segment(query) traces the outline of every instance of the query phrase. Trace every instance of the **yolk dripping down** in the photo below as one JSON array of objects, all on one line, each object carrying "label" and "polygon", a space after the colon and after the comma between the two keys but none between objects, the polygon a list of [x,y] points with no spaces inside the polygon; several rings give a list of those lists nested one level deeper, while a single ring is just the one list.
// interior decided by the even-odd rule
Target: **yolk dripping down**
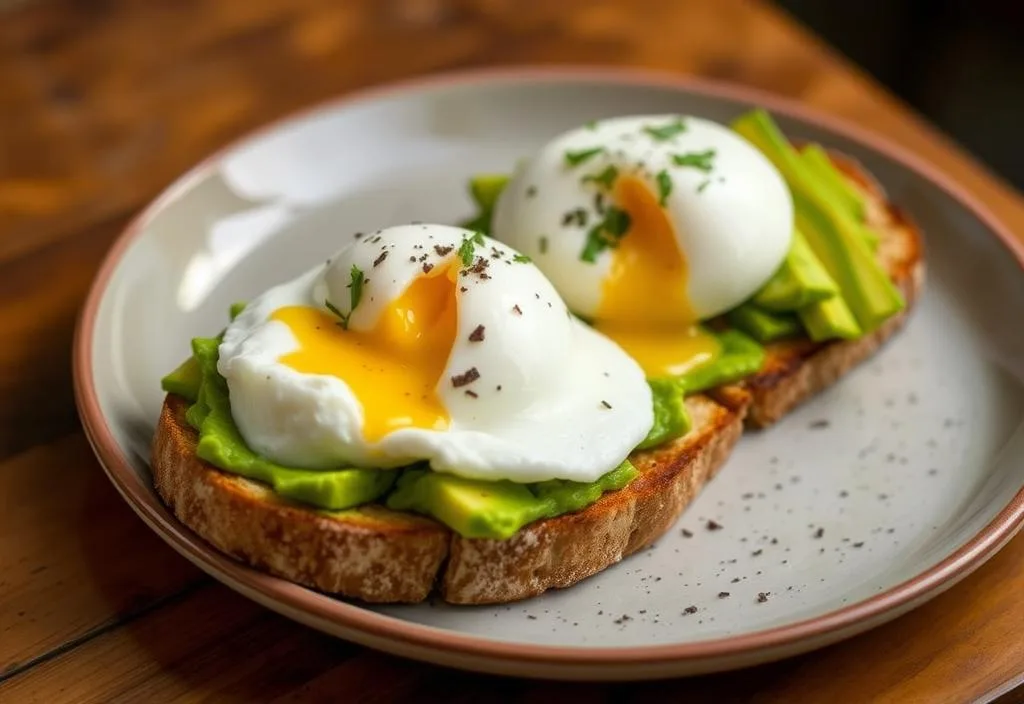
[{"label": "yolk dripping down", "polygon": [[630,228],[612,252],[611,268],[605,279],[594,327],[615,341],[639,363],[649,377],[680,374],[714,359],[721,351],[717,339],[699,328],[687,295],[688,271],[687,262],[678,245],[672,224],[654,194],[643,181],[634,176],[623,176],[617,179],[613,195],[616,204],[630,215]]},{"label": "yolk dripping down", "polygon": [[397,429],[408,427],[443,430],[449,426],[450,417],[435,391],[453,345],[457,329],[456,279],[458,271],[455,259],[451,264],[439,266],[417,279],[385,309],[373,329],[366,331],[345,330],[339,325],[336,317],[316,308],[293,305],[279,309],[270,317],[287,324],[299,343],[299,349],[280,358],[282,363],[302,373],[336,376],[345,382],[362,405],[364,417],[363,436],[370,443]]}]

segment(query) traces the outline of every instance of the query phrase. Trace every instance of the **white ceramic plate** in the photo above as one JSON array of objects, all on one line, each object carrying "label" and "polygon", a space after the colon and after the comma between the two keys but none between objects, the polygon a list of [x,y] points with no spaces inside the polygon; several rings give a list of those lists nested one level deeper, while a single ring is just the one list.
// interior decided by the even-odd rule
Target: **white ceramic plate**
[{"label": "white ceramic plate", "polygon": [[[76,384],[84,425],[112,481],[147,523],[200,567],[251,598],[307,624],[374,647],[458,667],[535,676],[622,679],[684,674],[743,666],[822,646],[893,618],[963,578],[1009,539],[1024,519],[1024,329],[1016,324],[1024,305],[1021,252],[1004,230],[949,181],[896,147],[789,103],[735,88],[632,73],[534,70],[445,76],[344,98],[274,125],[210,158],[174,185],[129,227],[103,266],[85,307],[76,343]],[[925,293],[906,330],[866,365],[765,433],[747,435],[720,474],[658,545],[568,590],[510,606],[464,608],[438,604],[369,608],[331,598],[248,569],[215,552],[167,513],[151,488],[146,458],[162,395],[157,381],[187,354],[189,338],[219,329],[231,301],[248,298],[334,252],[353,232],[416,220],[452,223],[471,212],[464,184],[473,172],[508,170],[515,160],[566,128],[597,118],[627,113],[683,112],[725,121],[756,103],[770,108],[789,135],[821,142],[859,159],[926,232],[930,274]],[[713,533],[704,527],[710,518],[725,527]]]}]

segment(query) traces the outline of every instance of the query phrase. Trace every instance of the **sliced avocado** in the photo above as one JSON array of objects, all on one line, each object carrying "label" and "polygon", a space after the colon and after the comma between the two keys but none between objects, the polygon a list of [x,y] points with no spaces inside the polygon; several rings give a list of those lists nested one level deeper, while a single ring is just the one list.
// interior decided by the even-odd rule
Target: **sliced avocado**
[{"label": "sliced avocado", "polygon": [[491,227],[492,213],[489,212],[485,213],[480,213],[473,217],[462,221],[458,223],[459,227],[489,236],[491,233]]},{"label": "sliced avocado", "polygon": [[825,149],[821,145],[812,143],[805,146],[800,150],[800,157],[811,174],[824,186],[829,190],[832,197],[853,217],[859,221],[864,221],[864,195],[852,186],[834,165]]},{"label": "sliced avocado", "polygon": [[196,401],[187,411],[186,420],[200,432],[196,452],[198,457],[223,470],[268,484],[282,497],[330,510],[341,510],[369,502],[385,493],[396,480],[397,470],[346,468],[335,470],[314,470],[284,467],[270,461],[251,450],[240,434],[231,414],[227,383],[216,370],[220,338],[197,338],[192,342],[193,356],[202,378]]},{"label": "sliced avocado", "polygon": [[837,296],[833,298],[811,304],[797,313],[810,338],[817,342],[833,339],[855,339],[861,336],[862,330],[857,320],[843,298]]},{"label": "sliced avocado", "polygon": [[462,536],[469,538],[508,539],[523,526],[548,515],[553,507],[552,500],[536,497],[525,485],[506,481],[493,482],[467,479],[449,474],[426,470],[412,470],[404,473],[386,502],[390,509],[410,511],[429,515],[440,521]]},{"label": "sliced avocado", "polygon": [[858,230],[872,251],[876,250],[880,240],[878,233],[864,225],[866,212],[864,194],[849,182],[833,163],[825,150],[819,144],[811,144],[804,147],[800,153],[801,158],[817,180],[829,190],[831,197],[843,206],[856,222],[862,226]]},{"label": "sliced avocado", "polygon": [[757,306],[767,311],[780,312],[788,312],[797,310],[817,301],[823,300],[838,295],[839,288],[812,250],[799,230],[795,230],[789,251],[782,265],[763,287],[755,294],[753,301]]},{"label": "sliced avocado", "polygon": [[498,199],[510,180],[509,175],[499,174],[479,174],[471,177],[469,184],[470,195],[478,207],[478,213],[473,217],[460,223],[461,227],[486,234],[490,234],[493,211]]},{"label": "sliced avocado", "polygon": [[863,331],[871,331],[906,305],[898,290],[875,259],[862,234],[862,227],[831,194],[829,188],[816,177],[765,111],[758,109],[744,115],[733,123],[733,129],[761,150],[778,169],[791,189],[795,206],[797,227],[805,236],[811,248],[839,286],[841,294],[857,319]]},{"label": "sliced avocado", "polygon": [[799,319],[793,313],[774,313],[766,311],[753,304],[748,302],[728,312],[727,317],[730,324],[749,335],[759,342],[764,343],[800,335],[804,331]]},{"label": "sliced avocado", "polygon": [[478,174],[471,178],[469,187],[472,198],[482,211],[489,212],[493,210],[502,192],[511,178],[504,174]]},{"label": "sliced avocado", "polygon": [[687,394],[698,392],[723,384],[736,381],[759,371],[764,363],[765,355],[763,347],[755,340],[739,330],[729,330],[716,333],[722,345],[722,353],[719,357],[676,378]]},{"label": "sliced avocado", "polygon": [[880,235],[874,230],[863,224],[859,229],[861,235],[865,243],[872,253],[876,253],[878,249],[881,239]]},{"label": "sliced avocado", "polygon": [[193,357],[189,357],[174,370],[161,379],[161,388],[167,393],[172,393],[180,396],[193,403],[198,399],[201,380],[201,371],[198,361]]},{"label": "sliced avocado", "polygon": [[675,378],[657,378],[648,380],[652,393],[654,408],[654,423],[646,438],[638,445],[638,449],[647,449],[658,446],[684,435],[690,430],[690,418],[685,405],[683,385]]}]

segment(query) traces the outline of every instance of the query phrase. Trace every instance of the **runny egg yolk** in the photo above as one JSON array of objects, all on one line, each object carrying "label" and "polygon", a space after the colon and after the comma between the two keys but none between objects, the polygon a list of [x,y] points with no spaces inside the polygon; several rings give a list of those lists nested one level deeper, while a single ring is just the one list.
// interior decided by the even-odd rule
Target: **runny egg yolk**
[{"label": "runny egg yolk", "polygon": [[454,261],[449,265],[438,266],[409,285],[404,292],[387,307],[371,330],[359,331],[342,328],[336,317],[319,309],[305,306],[291,306],[278,309],[270,318],[287,324],[300,345],[298,349],[281,357],[279,361],[301,373],[336,376],[345,382],[362,405],[364,417],[363,436],[370,443],[395,430],[408,427],[442,430],[449,428],[450,418],[436,391],[453,345],[457,329],[456,280],[458,269]]},{"label": "runny egg yolk", "polygon": [[678,245],[672,224],[654,194],[643,181],[634,176],[622,176],[617,179],[613,195],[614,202],[631,217],[629,229],[612,252],[611,267],[603,282],[602,295],[594,324],[595,328],[615,341],[639,363],[649,377],[681,374],[714,359],[721,351],[718,339],[699,328],[687,295],[688,269],[686,260]]}]

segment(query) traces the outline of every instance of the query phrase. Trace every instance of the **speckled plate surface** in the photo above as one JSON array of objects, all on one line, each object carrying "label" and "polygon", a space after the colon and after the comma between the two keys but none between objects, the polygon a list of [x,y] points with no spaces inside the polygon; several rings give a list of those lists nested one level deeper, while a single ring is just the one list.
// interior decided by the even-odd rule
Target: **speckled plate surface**
[{"label": "speckled plate surface", "polygon": [[[205,161],[168,190],[130,226],[108,257],[86,302],[75,346],[76,388],[84,425],[107,474],[140,516],[182,554],[241,593],[308,625],[384,650],[458,667],[545,677],[622,679],[666,676],[739,667],[819,647],[893,618],[950,586],[992,555],[1018,529],[1024,516],[1024,328],[1013,323],[1024,308],[1024,276],[1019,245],[948,179],[890,144],[791,104],[736,88],[621,72],[514,70],[441,77],[344,98],[268,128]],[[570,589],[510,606],[464,608],[436,604],[371,608],[334,599],[245,568],[208,547],[166,511],[151,488],[146,458],[161,399],[158,378],[187,355],[189,338],[221,327],[228,304],[295,275],[358,231],[415,220],[453,222],[471,211],[464,184],[472,172],[504,169],[562,129],[615,114],[678,111],[725,121],[755,103],[771,108],[790,135],[821,141],[860,160],[925,231],[929,260],[927,289],[906,330],[869,362],[766,433],[747,434],[718,477],[658,545]]]}]

